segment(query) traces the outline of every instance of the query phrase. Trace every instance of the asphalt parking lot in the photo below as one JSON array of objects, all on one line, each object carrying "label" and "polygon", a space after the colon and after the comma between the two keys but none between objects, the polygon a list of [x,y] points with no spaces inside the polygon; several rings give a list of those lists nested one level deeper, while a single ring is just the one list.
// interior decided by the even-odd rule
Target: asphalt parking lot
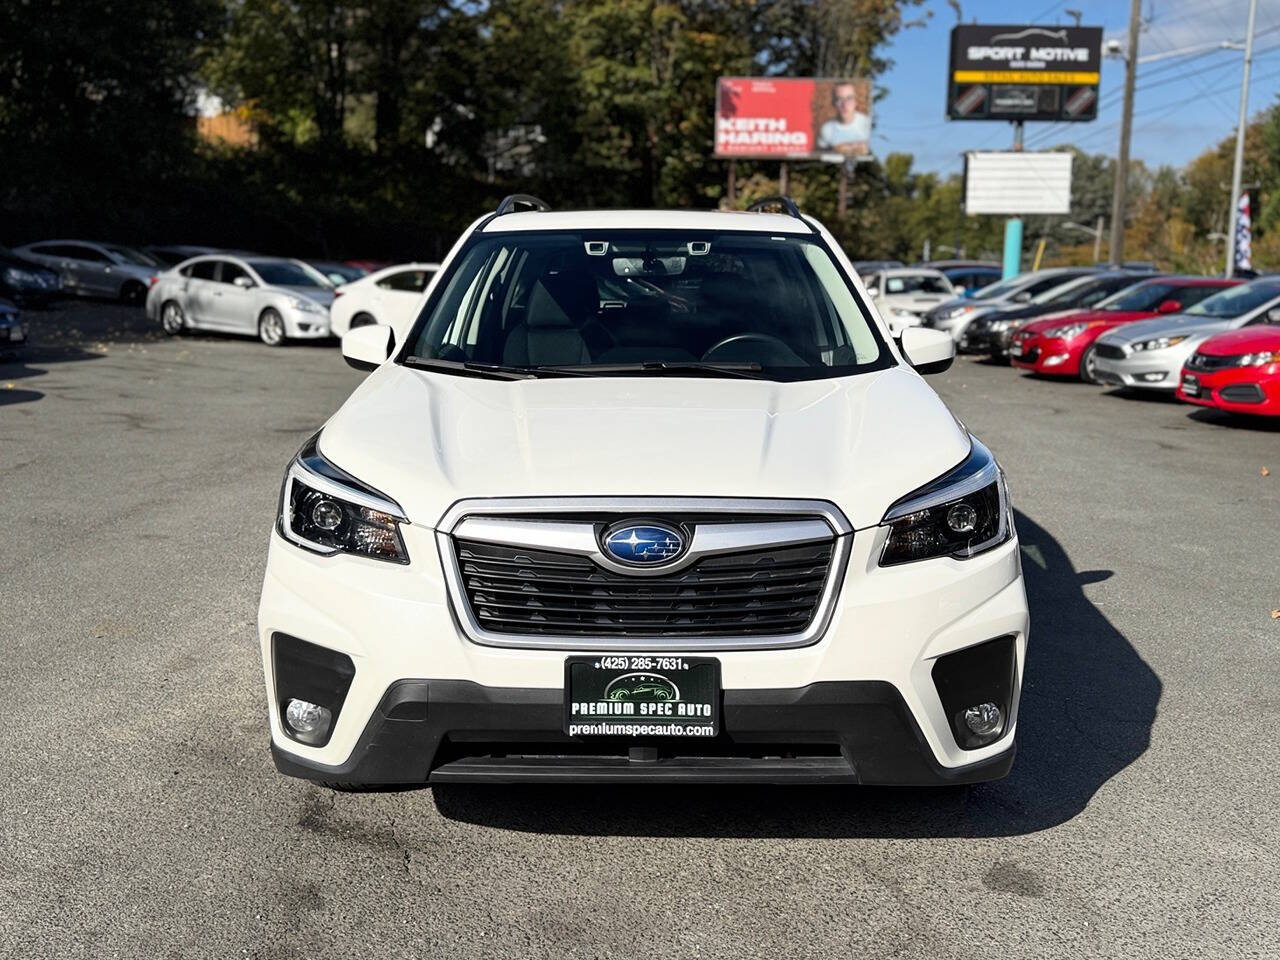
[{"label": "asphalt parking lot", "polygon": [[276,775],[269,759],[254,614],[279,482],[289,457],[359,381],[331,344],[269,349],[254,341],[214,337],[160,338],[133,308],[83,303],[30,314],[33,342],[20,363],[0,359],[0,520],[8,534],[0,566],[0,649],[5,653],[0,726],[0,956],[27,957],[1063,957],[1280,957],[1280,746],[1280,502],[1280,425],[1238,422],[1170,402],[1118,398],[1081,384],[1044,383],[965,359],[935,382],[955,412],[1002,457],[1019,514],[1033,621],[1017,763],[1009,780],[967,789],[687,788],[456,788],[345,796]]}]

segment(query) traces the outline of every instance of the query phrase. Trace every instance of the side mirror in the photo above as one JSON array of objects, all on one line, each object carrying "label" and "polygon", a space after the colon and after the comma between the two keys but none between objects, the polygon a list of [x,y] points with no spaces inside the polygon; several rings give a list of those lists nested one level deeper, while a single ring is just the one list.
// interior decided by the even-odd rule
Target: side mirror
[{"label": "side mirror", "polygon": [[395,335],[391,327],[381,324],[368,324],[347,331],[342,337],[341,346],[343,356],[347,364],[355,369],[367,371],[376,369],[390,357],[395,345]]},{"label": "side mirror", "polygon": [[1032,294],[1028,291],[1022,291],[1013,296],[1012,300],[1017,303],[1028,303],[1032,298]]},{"label": "side mirror", "polygon": [[926,375],[944,372],[952,365],[956,354],[956,344],[948,332],[934,329],[913,326],[903,329],[899,341],[902,352],[907,362],[921,374]]},{"label": "side mirror", "polygon": [[962,296],[967,296],[967,288],[963,285],[955,285],[953,288],[953,292],[957,295]]},{"label": "side mirror", "polygon": [[255,286],[254,282],[250,277],[243,275],[239,275],[234,278],[233,283],[236,286],[242,289],[250,289]]},{"label": "side mirror", "polygon": [[1182,309],[1181,304],[1175,300],[1167,300],[1160,303],[1157,308],[1157,312],[1161,314],[1175,313]]},{"label": "side mirror", "polygon": [[873,298],[878,296],[880,291],[878,286],[874,285],[868,285],[866,289],[867,294]]},{"label": "side mirror", "polygon": [[1280,306],[1276,306],[1269,309],[1266,313],[1265,318],[1265,322],[1269,324],[1280,324]]}]

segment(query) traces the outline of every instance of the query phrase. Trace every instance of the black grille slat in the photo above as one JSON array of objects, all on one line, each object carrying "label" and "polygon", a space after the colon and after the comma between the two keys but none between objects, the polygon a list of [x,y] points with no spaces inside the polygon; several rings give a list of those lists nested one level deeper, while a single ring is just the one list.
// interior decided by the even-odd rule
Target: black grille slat
[{"label": "black grille slat", "polygon": [[1230,356],[1207,355],[1197,352],[1190,359],[1187,364],[1188,368],[1203,370],[1217,370],[1235,366],[1238,358]]},{"label": "black grille slat", "polygon": [[1118,360],[1125,359],[1126,354],[1123,348],[1106,343],[1098,342],[1095,348],[1095,355],[1102,358]]},{"label": "black grille slat", "polygon": [[674,573],[654,576],[629,575],[604,569],[587,558],[563,553],[461,540],[454,541],[466,600],[478,623],[492,632],[525,635],[682,637],[787,635],[801,632],[812,622],[827,582],[835,546],[834,537],[818,543],[758,549],[708,557]]}]

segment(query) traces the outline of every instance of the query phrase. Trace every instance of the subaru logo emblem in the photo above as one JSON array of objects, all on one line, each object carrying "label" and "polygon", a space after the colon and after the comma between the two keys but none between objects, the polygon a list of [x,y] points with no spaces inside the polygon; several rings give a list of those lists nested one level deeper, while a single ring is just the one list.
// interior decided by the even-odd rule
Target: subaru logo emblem
[{"label": "subaru logo emblem", "polygon": [[684,551],[685,543],[683,535],[671,527],[645,523],[625,522],[606,529],[602,540],[605,552],[610,558],[624,564],[639,566],[652,566],[673,561]]}]

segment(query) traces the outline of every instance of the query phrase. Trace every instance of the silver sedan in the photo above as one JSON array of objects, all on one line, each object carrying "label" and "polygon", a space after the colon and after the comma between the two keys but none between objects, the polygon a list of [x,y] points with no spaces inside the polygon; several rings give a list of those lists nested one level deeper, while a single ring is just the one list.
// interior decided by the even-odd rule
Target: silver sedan
[{"label": "silver sedan", "polygon": [[329,308],[334,298],[333,289],[322,275],[299,261],[281,258],[214,255],[191,258],[163,273],[148,294],[146,305],[148,318],[159,322],[167,334],[176,335],[187,330],[206,330],[255,335],[268,345],[278,346],[290,339],[316,339],[330,336]]}]

